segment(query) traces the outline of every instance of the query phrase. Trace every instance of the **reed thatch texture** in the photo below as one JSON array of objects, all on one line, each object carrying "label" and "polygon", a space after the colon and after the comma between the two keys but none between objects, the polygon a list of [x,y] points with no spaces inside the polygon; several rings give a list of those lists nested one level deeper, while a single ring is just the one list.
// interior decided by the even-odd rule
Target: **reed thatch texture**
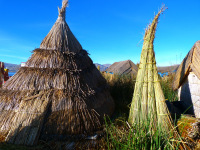
[{"label": "reed thatch texture", "polygon": [[3,81],[2,76],[3,76],[0,70],[0,88],[2,88]]},{"label": "reed thatch texture", "polygon": [[9,142],[16,144],[33,145],[39,140],[52,140],[65,139],[74,136],[80,136],[91,134],[93,133],[101,127],[104,114],[111,115],[114,110],[114,102],[110,95],[106,81],[102,76],[95,66],[85,50],[83,50],[81,46],[70,30],[65,20],[65,9],[67,5],[67,1],[65,0],[61,9],[59,9],[59,17],[49,33],[42,42],[39,48],[34,50],[33,54],[23,67],[20,68],[18,72],[7,81],[2,90],[0,90],[0,137],[5,137],[4,139]]},{"label": "reed thatch texture", "polygon": [[180,87],[187,78],[187,77],[191,71],[195,73],[195,74],[200,80],[200,71],[199,67],[200,61],[200,41],[197,41],[192,48],[188,53],[184,59],[183,60],[181,64],[178,68],[176,72],[176,73],[173,83],[173,89],[176,90]]},{"label": "reed thatch texture", "polygon": [[122,75],[131,74],[136,75],[137,73],[138,68],[137,67],[131,60],[127,60],[123,61],[117,62],[114,63],[104,71],[108,72],[112,72],[113,74]]},{"label": "reed thatch texture", "polygon": [[4,83],[4,62],[1,62],[0,60],[0,87],[1,89]]},{"label": "reed thatch texture", "polygon": [[140,123],[145,122],[148,118],[151,122],[151,126],[152,128],[156,128],[156,126],[161,126],[161,130],[166,131],[170,131],[168,130],[172,127],[171,124],[171,118],[168,109],[166,105],[164,96],[160,83],[156,65],[154,49],[153,43],[154,41],[156,28],[160,14],[164,11],[165,7],[162,7],[162,8],[154,18],[153,22],[148,27],[145,33],[143,46],[141,56],[135,87],[133,98],[131,105],[129,117],[129,121],[131,124],[136,123]]},{"label": "reed thatch texture", "polygon": [[63,5],[61,9],[58,8],[59,15],[57,20],[56,22],[46,37],[45,37],[40,46],[41,49],[48,49],[52,50],[52,49],[61,51],[62,52],[69,52],[67,51],[74,52],[80,52],[81,49],[82,51],[82,47],[71,31],[65,20],[65,14],[66,8],[68,4],[68,1],[64,0],[63,1],[62,5]]}]

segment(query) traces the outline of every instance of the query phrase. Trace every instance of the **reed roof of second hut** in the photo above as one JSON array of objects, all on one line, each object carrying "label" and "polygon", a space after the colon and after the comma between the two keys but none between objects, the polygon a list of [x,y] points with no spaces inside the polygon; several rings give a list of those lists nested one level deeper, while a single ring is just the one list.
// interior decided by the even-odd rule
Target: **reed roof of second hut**
[{"label": "reed roof of second hut", "polygon": [[137,67],[131,60],[126,60],[124,61],[116,62],[111,65],[111,66],[106,69],[107,72],[111,72],[118,75],[132,74],[136,75],[137,73],[138,68]]},{"label": "reed roof of second hut", "polygon": [[200,41],[197,41],[191,49],[183,60],[181,64],[178,68],[176,72],[175,77],[173,83],[173,89],[175,90],[179,88],[185,80],[186,79],[188,75],[191,71],[195,73],[195,74],[200,80],[200,70],[199,66],[200,62]]}]

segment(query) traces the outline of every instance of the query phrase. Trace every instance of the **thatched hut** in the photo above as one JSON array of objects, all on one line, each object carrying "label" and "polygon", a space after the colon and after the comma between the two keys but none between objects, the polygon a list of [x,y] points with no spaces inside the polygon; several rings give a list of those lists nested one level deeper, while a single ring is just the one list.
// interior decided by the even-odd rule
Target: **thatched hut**
[{"label": "thatched hut", "polygon": [[131,74],[136,75],[137,73],[138,68],[137,67],[131,60],[124,60],[126,61],[122,61],[113,63],[110,67],[105,70],[105,71],[109,73],[109,72],[113,72],[111,73],[119,75],[124,75]]},{"label": "thatched hut", "polygon": [[189,52],[183,60],[181,64],[177,70],[174,80],[173,85],[173,89],[176,90],[178,89],[178,93],[179,99],[180,101],[184,102],[184,103],[186,107],[185,109],[189,109],[189,112],[187,112],[195,115],[195,117],[200,118],[200,66],[199,68],[200,60],[200,41],[197,41]]},{"label": "thatched hut", "polygon": [[65,11],[68,1],[64,0],[62,8],[60,9],[58,18],[51,30],[41,43],[40,48],[34,50],[32,55],[29,60],[25,63],[25,66],[20,68],[18,72],[7,81],[2,90],[0,90],[0,136],[4,138],[5,141],[16,144],[32,145],[39,140],[64,140],[72,137],[77,137],[92,134],[101,127],[104,114],[111,115],[114,109],[114,102],[110,95],[106,81],[97,69],[88,55],[87,51],[84,50],[69,28],[65,20]]}]

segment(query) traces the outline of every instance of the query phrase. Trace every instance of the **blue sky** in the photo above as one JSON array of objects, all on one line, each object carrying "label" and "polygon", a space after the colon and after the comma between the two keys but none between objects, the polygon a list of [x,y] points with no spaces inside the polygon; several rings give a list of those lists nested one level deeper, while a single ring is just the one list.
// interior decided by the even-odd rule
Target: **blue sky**
[{"label": "blue sky", "polygon": [[[200,11],[199,7],[200,5],[200,0],[175,0],[173,1],[161,0],[87,0],[69,0],[69,6],[66,13],[66,20],[72,31],[83,47],[85,49],[89,52],[90,56],[95,63],[105,64],[130,59],[135,63],[139,62],[142,46],[144,32],[146,27],[152,20],[155,14],[163,3],[169,8],[161,15],[156,34],[156,38],[154,44],[154,49],[156,54],[156,58],[158,66],[165,66],[180,63],[196,41],[200,39],[200,21],[199,17]],[[61,0],[0,0],[0,16],[1,20],[0,25],[0,61],[11,63],[19,64],[22,62],[26,62],[31,55],[31,51],[39,47],[42,40],[46,36],[57,19],[58,13],[57,6],[61,6]]]}]

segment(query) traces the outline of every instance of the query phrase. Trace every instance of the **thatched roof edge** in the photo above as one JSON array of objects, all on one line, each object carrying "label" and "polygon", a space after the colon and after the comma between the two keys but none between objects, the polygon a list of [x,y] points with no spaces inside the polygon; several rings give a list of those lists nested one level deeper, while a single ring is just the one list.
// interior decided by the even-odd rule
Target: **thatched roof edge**
[{"label": "thatched roof edge", "polygon": [[176,90],[183,84],[187,77],[190,71],[194,72],[199,79],[200,79],[200,71],[199,67],[200,61],[200,40],[198,41],[197,41],[191,49],[183,60],[181,64],[178,68],[175,75],[173,83],[173,90]]},{"label": "thatched roof edge", "polygon": [[48,49],[40,48],[36,48],[36,49],[32,51],[32,53],[37,52],[45,52],[43,51],[50,52],[59,52],[63,54],[70,55],[79,55],[80,53],[83,54],[81,53],[86,54],[90,54],[85,50],[83,49],[78,53],[66,51],[64,52],[60,52],[59,49]]},{"label": "thatched roof edge", "polygon": [[58,68],[65,69],[63,68],[74,70],[80,69],[82,70],[93,64],[93,62],[88,55],[87,51],[83,50],[82,49],[79,53],[69,52],[63,52],[56,50],[47,50],[38,49],[34,50],[32,55],[26,63],[25,65],[26,67],[37,68]]}]

